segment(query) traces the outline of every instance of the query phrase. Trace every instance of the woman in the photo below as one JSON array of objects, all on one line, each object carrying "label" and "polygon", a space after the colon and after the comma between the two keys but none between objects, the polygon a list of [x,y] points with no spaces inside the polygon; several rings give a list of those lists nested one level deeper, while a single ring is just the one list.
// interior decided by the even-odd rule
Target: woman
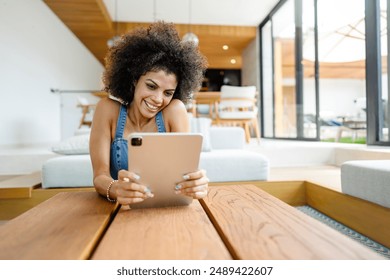
[{"label": "woman", "polygon": [[[94,185],[97,192],[112,202],[116,201],[123,205],[130,205],[154,196],[146,186],[139,184],[139,176],[128,170],[127,147],[127,136],[134,132],[189,132],[189,123],[185,104],[191,97],[191,93],[199,89],[206,67],[206,61],[194,45],[181,42],[174,25],[162,22],[158,22],[151,25],[148,29],[142,28],[136,30],[123,36],[119,42],[109,50],[106,60],[106,69],[103,75],[104,89],[111,95],[98,103],[94,115],[90,141],[90,153],[93,167],[94,179]],[[198,199],[207,196],[208,180],[204,170],[198,170],[183,176],[183,181],[176,186],[176,192]]]}]

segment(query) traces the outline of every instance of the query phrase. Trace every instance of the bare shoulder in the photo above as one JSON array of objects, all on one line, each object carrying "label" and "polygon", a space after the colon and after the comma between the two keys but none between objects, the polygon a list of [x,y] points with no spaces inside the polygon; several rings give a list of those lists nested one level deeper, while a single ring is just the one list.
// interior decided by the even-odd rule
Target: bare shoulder
[{"label": "bare shoulder", "polygon": [[111,110],[115,108],[119,108],[119,104],[120,105],[117,101],[115,101],[106,97],[103,97],[97,104],[97,108],[99,108],[101,110]]},{"label": "bare shoulder", "polygon": [[170,103],[163,111],[164,121],[168,132],[184,132],[188,130],[189,129],[188,118],[187,110],[185,105],[181,100],[177,99],[173,99]]},{"label": "bare shoulder", "polygon": [[116,123],[118,116],[120,108],[120,103],[107,98],[103,98],[98,102],[94,113],[92,129],[91,133],[97,132],[102,134],[102,131],[109,131],[115,129]]},{"label": "bare shoulder", "polygon": [[185,105],[181,100],[177,99],[172,99],[170,103],[165,110],[171,111],[186,111],[186,109]]},{"label": "bare shoulder", "polygon": [[167,107],[163,110],[164,118],[175,117],[175,116],[187,114],[187,110],[184,103],[181,100],[177,99],[173,99]]},{"label": "bare shoulder", "polygon": [[112,117],[116,118],[116,115],[117,117],[119,111],[120,105],[121,104],[116,101],[112,100],[108,98],[102,98],[97,104],[95,112],[98,116],[103,116],[110,119]]}]

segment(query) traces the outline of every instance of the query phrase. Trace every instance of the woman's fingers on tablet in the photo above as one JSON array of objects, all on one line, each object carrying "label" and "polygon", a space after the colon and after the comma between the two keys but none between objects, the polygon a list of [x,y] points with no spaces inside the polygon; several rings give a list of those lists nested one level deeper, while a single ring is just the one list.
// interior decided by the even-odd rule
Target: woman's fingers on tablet
[{"label": "woman's fingers on tablet", "polygon": [[176,184],[175,190],[176,194],[183,194],[192,197],[196,199],[205,198],[203,197],[207,196],[208,190],[208,184],[209,180],[206,176],[206,171],[204,170],[200,170],[195,172],[189,173],[183,176],[184,181],[180,182],[177,186]]},{"label": "woman's fingers on tablet", "polygon": [[196,179],[183,181],[178,184],[175,186],[175,190],[178,191],[180,190],[183,191],[188,188],[192,188],[198,186],[207,185],[209,181],[210,180],[206,177],[202,177],[198,179]]},{"label": "woman's fingers on tablet", "polygon": [[[176,191],[175,189],[176,194],[181,194],[193,197],[193,198],[198,199],[202,198],[206,196],[207,196],[208,190],[208,180],[205,181],[207,182],[203,184],[193,185],[188,185],[180,184],[182,185],[180,188],[180,185],[176,186]],[[198,183],[200,181],[199,179]]]},{"label": "woman's fingers on tablet", "polygon": [[203,177],[206,177],[206,171],[202,169],[203,170],[200,170],[183,175],[183,179],[186,180],[192,180],[199,179]]},{"label": "woman's fingers on tablet", "polygon": [[136,174],[125,170],[121,170],[118,174],[119,182],[119,186],[117,190],[117,200],[120,204],[125,205],[140,202],[146,199],[154,196],[148,187],[137,183],[133,181],[134,180],[129,178]]},{"label": "woman's fingers on tablet", "polygon": [[191,188],[188,188],[184,189],[181,193],[188,196],[192,197],[195,199],[200,199],[206,197],[208,193],[208,185],[202,185],[200,186],[195,187]]},{"label": "woman's fingers on tablet", "polygon": [[117,200],[119,204],[124,205],[129,205],[134,203],[138,203],[144,201],[144,198],[140,198],[136,197],[137,198],[132,198],[118,197],[118,199]]},{"label": "woman's fingers on tablet", "polygon": [[[150,192],[146,192],[140,191],[145,189],[147,187],[140,185],[136,186],[137,184],[132,183],[133,187],[131,188],[123,188],[120,190],[118,190],[118,193],[117,200],[120,204],[125,205],[129,205],[129,204],[141,202],[148,198],[153,197],[153,194]],[[139,190],[134,190],[137,189]]]},{"label": "woman's fingers on tablet", "polygon": [[141,177],[137,174],[136,173],[125,170],[120,170],[118,173],[118,179],[127,182],[134,181],[138,181],[140,178]]}]

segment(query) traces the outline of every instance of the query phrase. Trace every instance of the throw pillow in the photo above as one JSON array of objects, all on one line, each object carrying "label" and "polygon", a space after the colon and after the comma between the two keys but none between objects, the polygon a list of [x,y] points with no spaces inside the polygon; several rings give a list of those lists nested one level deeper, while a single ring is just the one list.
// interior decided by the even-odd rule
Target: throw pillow
[{"label": "throw pillow", "polygon": [[79,135],[71,137],[60,142],[52,146],[52,151],[59,154],[66,155],[85,154],[89,154],[89,134],[82,134],[84,135]]},{"label": "throw pillow", "polygon": [[203,136],[202,151],[204,152],[208,152],[212,149],[211,145],[209,129],[211,125],[211,119],[207,118],[190,118],[190,122],[191,132],[194,133],[201,133]]}]

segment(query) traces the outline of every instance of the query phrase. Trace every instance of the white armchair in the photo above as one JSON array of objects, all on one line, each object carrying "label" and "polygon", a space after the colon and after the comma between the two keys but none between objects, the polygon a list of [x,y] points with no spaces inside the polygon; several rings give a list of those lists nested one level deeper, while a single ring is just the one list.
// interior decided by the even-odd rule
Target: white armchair
[{"label": "white armchair", "polygon": [[250,127],[254,129],[257,139],[260,140],[260,135],[258,121],[258,110],[256,96],[256,86],[229,86],[225,85],[221,87],[221,98],[218,107],[216,119],[215,121],[216,125],[221,125],[225,124],[232,125],[238,125],[244,128],[246,140],[248,143],[250,139]]}]

